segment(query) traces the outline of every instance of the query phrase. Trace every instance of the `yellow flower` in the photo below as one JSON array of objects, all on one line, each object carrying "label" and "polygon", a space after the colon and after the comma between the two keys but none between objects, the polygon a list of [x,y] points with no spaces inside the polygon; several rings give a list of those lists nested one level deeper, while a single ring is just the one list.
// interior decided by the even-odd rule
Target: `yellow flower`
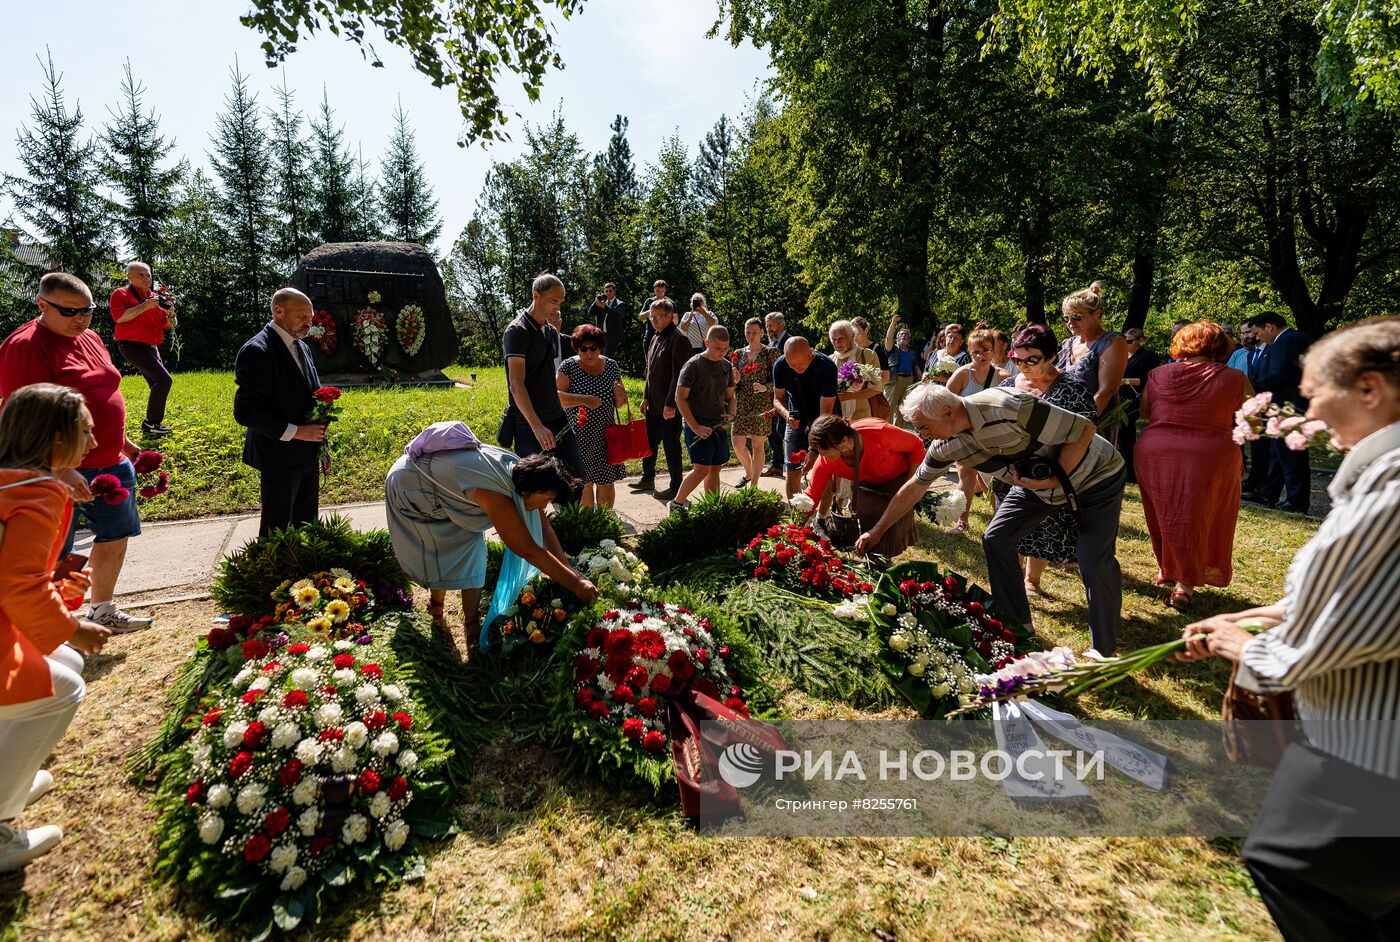
[{"label": "yellow flower", "polygon": [[306,623],[306,628],[315,633],[320,634],[330,631],[331,626],[331,621],[325,617],[318,617],[311,620]]},{"label": "yellow flower", "polygon": [[304,578],[290,584],[290,591],[293,593],[305,587],[314,585],[313,579],[308,578]]},{"label": "yellow flower", "polygon": [[308,609],[317,603],[321,597],[321,593],[312,585],[308,584],[295,591],[294,597],[298,606],[303,609]]},{"label": "yellow flower", "polygon": [[355,586],[353,581],[348,578],[343,577],[335,580],[334,584],[334,588],[340,592],[345,593],[353,593]]},{"label": "yellow flower", "polygon": [[284,580],[271,594],[272,601],[277,601],[281,596],[283,592],[287,590],[291,584],[291,580]]},{"label": "yellow flower", "polygon": [[324,615],[334,623],[339,623],[344,621],[349,617],[351,609],[344,601],[338,600],[334,600],[327,605],[324,611]]}]

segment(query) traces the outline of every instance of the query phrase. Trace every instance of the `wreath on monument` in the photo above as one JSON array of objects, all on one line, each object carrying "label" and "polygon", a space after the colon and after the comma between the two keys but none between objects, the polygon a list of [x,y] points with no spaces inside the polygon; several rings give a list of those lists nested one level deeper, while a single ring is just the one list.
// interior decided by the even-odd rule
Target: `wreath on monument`
[{"label": "wreath on monument", "polygon": [[373,366],[378,367],[388,342],[389,332],[388,326],[382,314],[372,307],[381,301],[380,293],[371,291],[368,295],[369,307],[360,310],[352,320],[352,334],[354,346]]},{"label": "wreath on monument", "polygon": [[325,355],[333,355],[337,347],[337,332],[333,317],[325,309],[314,311],[312,325],[309,331],[309,337],[317,342]]},{"label": "wreath on monument", "polygon": [[426,334],[426,325],[424,311],[418,305],[407,305],[399,314],[396,323],[396,332],[399,343],[404,352],[411,357],[416,355],[422,348]]}]

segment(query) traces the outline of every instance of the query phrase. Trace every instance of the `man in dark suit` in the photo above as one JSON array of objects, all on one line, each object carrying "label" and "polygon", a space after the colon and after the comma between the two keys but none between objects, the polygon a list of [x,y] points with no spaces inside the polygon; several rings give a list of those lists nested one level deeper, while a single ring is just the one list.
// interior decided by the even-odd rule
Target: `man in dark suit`
[{"label": "man in dark suit", "polygon": [[616,295],[616,288],[613,283],[608,282],[590,310],[595,324],[604,331],[604,356],[610,356],[615,342],[623,336],[626,329],[624,321],[626,316],[624,307]]},{"label": "man in dark suit", "polygon": [[264,536],[279,528],[319,519],[320,447],[326,436],[326,425],[306,423],[315,403],[314,392],[321,385],[310,351],[303,341],[311,326],[313,311],[310,299],[295,288],[277,290],[272,299],[272,321],[242,346],[235,361],[234,419],[247,429],[242,457],[245,464],[259,470],[261,479],[261,517],[259,535]]},{"label": "man in dark suit", "polygon": [[[1298,390],[1302,374],[1301,358],[1311,343],[1308,337],[1288,326],[1282,316],[1274,312],[1264,312],[1245,321],[1264,346],[1255,365],[1252,380],[1256,391],[1271,393],[1275,404],[1291,403],[1301,412],[1306,410],[1307,404]],[[1289,449],[1281,438],[1270,441],[1270,467],[1263,483],[1253,495],[1243,495],[1267,506],[1274,506],[1286,488],[1286,498],[1279,508],[1305,514],[1310,506],[1311,481],[1308,452]]]}]

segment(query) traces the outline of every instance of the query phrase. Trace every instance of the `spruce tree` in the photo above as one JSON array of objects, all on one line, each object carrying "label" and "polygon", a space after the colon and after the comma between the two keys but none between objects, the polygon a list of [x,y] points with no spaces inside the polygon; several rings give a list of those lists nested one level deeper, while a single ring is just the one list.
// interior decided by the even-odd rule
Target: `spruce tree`
[{"label": "spruce tree", "polygon": [[217,117],[210,162],[219,181],[218,219],[225,242],[225,256],[230,273],[230,310],[248,326],[262,321],[276,275],[272,261],[272,162],[256,98],[249,90],[247,80],[236,64],[231,71],[232,87],[225,99],[225,111]]},{"label": "spruce tree", "polygon": [[177,189],[187,170],[183,162],[162,169],[161,165],[174,146],[160,134],[158,119],[154,112],[142,113],[142,98],[146,88],[135,80],[129,59],[125,64],[120,106],[116,111],[109,110],[111,119],[102,132],[102,169],[116,196],[113,209],[117,230],[135,258],[156,266],[164,256],[164,232],[170,221],[177,195]]},{"label": "spruce tree", "polygon": [[385,236],[393,240],[431,245],[441,232],[442,224],[437,215],[438,204],[417,154],[412,132],[400,100],[394,118],[394,128],[381,168],[379,195]]},{"label": "spruce tree", "polygon": [[274,207],[278,225],[273,241],[273,254],[284,268],[293,269],[302,256],[317,244],[311,217],[312,187],[307,175],[306,138],[302,130],[305,115],[294,108],[294,95],[287,87],[284,73],[282,83],[274,90],[278,100],[277,107],[269,111],[271,130],[271,148],[275,179]]},{"label": "spruce tree", "polygon": [[314,155],[310,170],[312,217],[320,242],[327,243],[353,241],[351,236],[357,210],[353,192],[355,164],[343,142],[343,130],[335,126],[334,117],[325,88],[320,113],[309,122]]},{"label": "spruce tree", "polygon": [[350,194],[350,227],[349,236],[351,241],[381,241],[383,228],[376,196],[377,183],[369,171],[369,164],[364,158],[362,149],[357,148],[355,160],[355,174],[351,181]]},{"label": "spruce tree", "polygon": [[97,191],[102,179],[97,146],[91,138],[83,140],[83,116],[80,106],[69,112],[61,86],[61,79],[49,55],[45,69],[45,88],[41,98],[31,97],[32,126],[22,126],[17,138],[18,154],[24,176],[4,174],[4,188],[20,217],[32,228],[56,265],[88,282],[96,296],[101,295],[101,285],[96,283],[111,256],[109,206]]}]

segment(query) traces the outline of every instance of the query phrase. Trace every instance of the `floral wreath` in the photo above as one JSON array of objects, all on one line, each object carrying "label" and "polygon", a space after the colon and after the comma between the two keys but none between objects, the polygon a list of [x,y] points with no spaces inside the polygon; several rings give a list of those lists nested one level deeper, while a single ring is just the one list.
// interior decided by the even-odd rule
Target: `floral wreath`
[{"label": "floral wreath", "polygon": [[408,305],[400,311],[396,321],[396,331],[398,340],[401,347],[410,357],[416,355],[422,348],[426,334],[426,328],[424,312],[418,305]]},{"label": "floral wreath", "polygon": [[352,320],[352,333],[354,346],[373,366],[378,367],[388,341],[388,327],[383,315],[372,307],[382,299],[378,292],[370,292],[367,297],[371,306],[360,310]]}]

